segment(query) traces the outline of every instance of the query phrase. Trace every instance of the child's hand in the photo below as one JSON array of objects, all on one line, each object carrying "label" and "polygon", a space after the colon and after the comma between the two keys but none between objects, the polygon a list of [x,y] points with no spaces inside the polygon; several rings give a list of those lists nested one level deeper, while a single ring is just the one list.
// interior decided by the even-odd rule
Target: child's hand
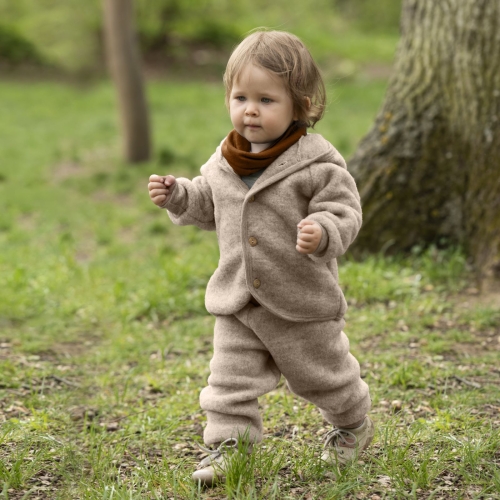
[{"label": "child's hand", "polygon": [[297,242],[296,249],[299,253],[306,254],[311,254],[318,248],[322,235],[322,228],[317,222],[306,219],[302,219],[297,226],[299,230],[297,237]]},{"label": "child's hand", "polygon": [[173,189],[175,185],[176,181],[175,177],[171,175],[165,176],[151,175],[149,179],[148,190],[149,188],[149,195],[151,199],[157,206],[162,207],[164,206],[170,196]]}]

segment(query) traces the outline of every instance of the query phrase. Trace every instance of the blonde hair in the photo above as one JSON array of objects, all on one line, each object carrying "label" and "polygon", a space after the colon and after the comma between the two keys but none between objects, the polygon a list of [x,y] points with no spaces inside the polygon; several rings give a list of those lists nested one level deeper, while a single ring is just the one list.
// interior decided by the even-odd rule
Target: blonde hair
[{"label": "blonde hair", "polygon": [[280,31],[270,31],[259,29],[248,36],[234,49],[227,64],[223,79],[226,93],[226,106],[229,107],[229,99],[232,88],[240,73],[250,63],[268,70],[281,77],[294,104],[294,111],[298,119],[299,124],[312,127],[323,117],[326,101],[325,86],[319,69],[308,50],[299,38],[291,33]]}]

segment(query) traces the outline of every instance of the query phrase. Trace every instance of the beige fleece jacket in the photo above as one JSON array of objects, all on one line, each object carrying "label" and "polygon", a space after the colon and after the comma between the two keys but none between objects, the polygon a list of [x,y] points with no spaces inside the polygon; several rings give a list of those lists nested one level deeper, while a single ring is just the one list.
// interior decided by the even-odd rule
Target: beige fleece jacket
[{"label": "beige fleece jacket", "polygon": [[[214,315],[231,315],[244,307],[252,296],[265,308],[282,318],[298,322],[338,319],[346,312],[347,305],[338,283],[337,257],[345,253],[360,229],[362,220],[359,195],[353,178],[347,171],[345,161],[335,148],[319,134],[307,134],[269,165],[250,190],[222,156],[220,145],[205,165],[201,166],[201,175],[191,180],[179,177],[165,206],[172,221],[179,225],[195,225],[203,229],[216,231],[220,250],[219,265],[207,285],[205,304],[208,312]],[[301,254],[296,250],[297,224],[305,218],[318,222],[325,232],[319,248],[325,247],[324,240],[327,234],[328,244],[319,254]]]}]

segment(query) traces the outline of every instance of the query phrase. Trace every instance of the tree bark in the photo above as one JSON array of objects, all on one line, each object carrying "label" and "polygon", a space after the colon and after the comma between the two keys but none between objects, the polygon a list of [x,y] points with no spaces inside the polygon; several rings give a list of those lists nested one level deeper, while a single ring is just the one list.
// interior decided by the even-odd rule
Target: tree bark
[{"label": "tree bark", "polygon": [[354,249],[371,251],[406,250],[417,244],[443,243],[463,245],[483,279],[492,280],[500,279],[500,0],[404,0],[401,19],[401,39],[397,50],[394,71],[389,83],[385,101],[370,132],[365,136],[348,165],[358,184],[364,209],[364,224]]},{"label": "tree bark", "polygon": [[124,154],[127,161],[134,163],[148,160],[150,156],[150,139],[148,113],[141,72],[139,52],[136,41],[133,19],[133,7],[132,0],[104,0],[104,20],[107,55],[111,74],[117,89],[124,144]]}]

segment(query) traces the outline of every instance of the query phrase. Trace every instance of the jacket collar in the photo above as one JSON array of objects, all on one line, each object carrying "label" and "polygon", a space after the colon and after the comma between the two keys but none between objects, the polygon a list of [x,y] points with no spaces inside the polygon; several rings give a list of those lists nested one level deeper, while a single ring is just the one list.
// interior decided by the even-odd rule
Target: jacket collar
[{"label": "jacket collar", "polygon": [[[294,144],[267,167],[263,173],[257,180],[251,190],[254,192],[274,183],[296,171],[303,169],[315,162],[322,161],[332,161],[334,157],[334,147],[319,134],[307,134]],[[237,175],[222,154],[220,145],[216,152],[216,157],[219,167],[233,175]]]}]

